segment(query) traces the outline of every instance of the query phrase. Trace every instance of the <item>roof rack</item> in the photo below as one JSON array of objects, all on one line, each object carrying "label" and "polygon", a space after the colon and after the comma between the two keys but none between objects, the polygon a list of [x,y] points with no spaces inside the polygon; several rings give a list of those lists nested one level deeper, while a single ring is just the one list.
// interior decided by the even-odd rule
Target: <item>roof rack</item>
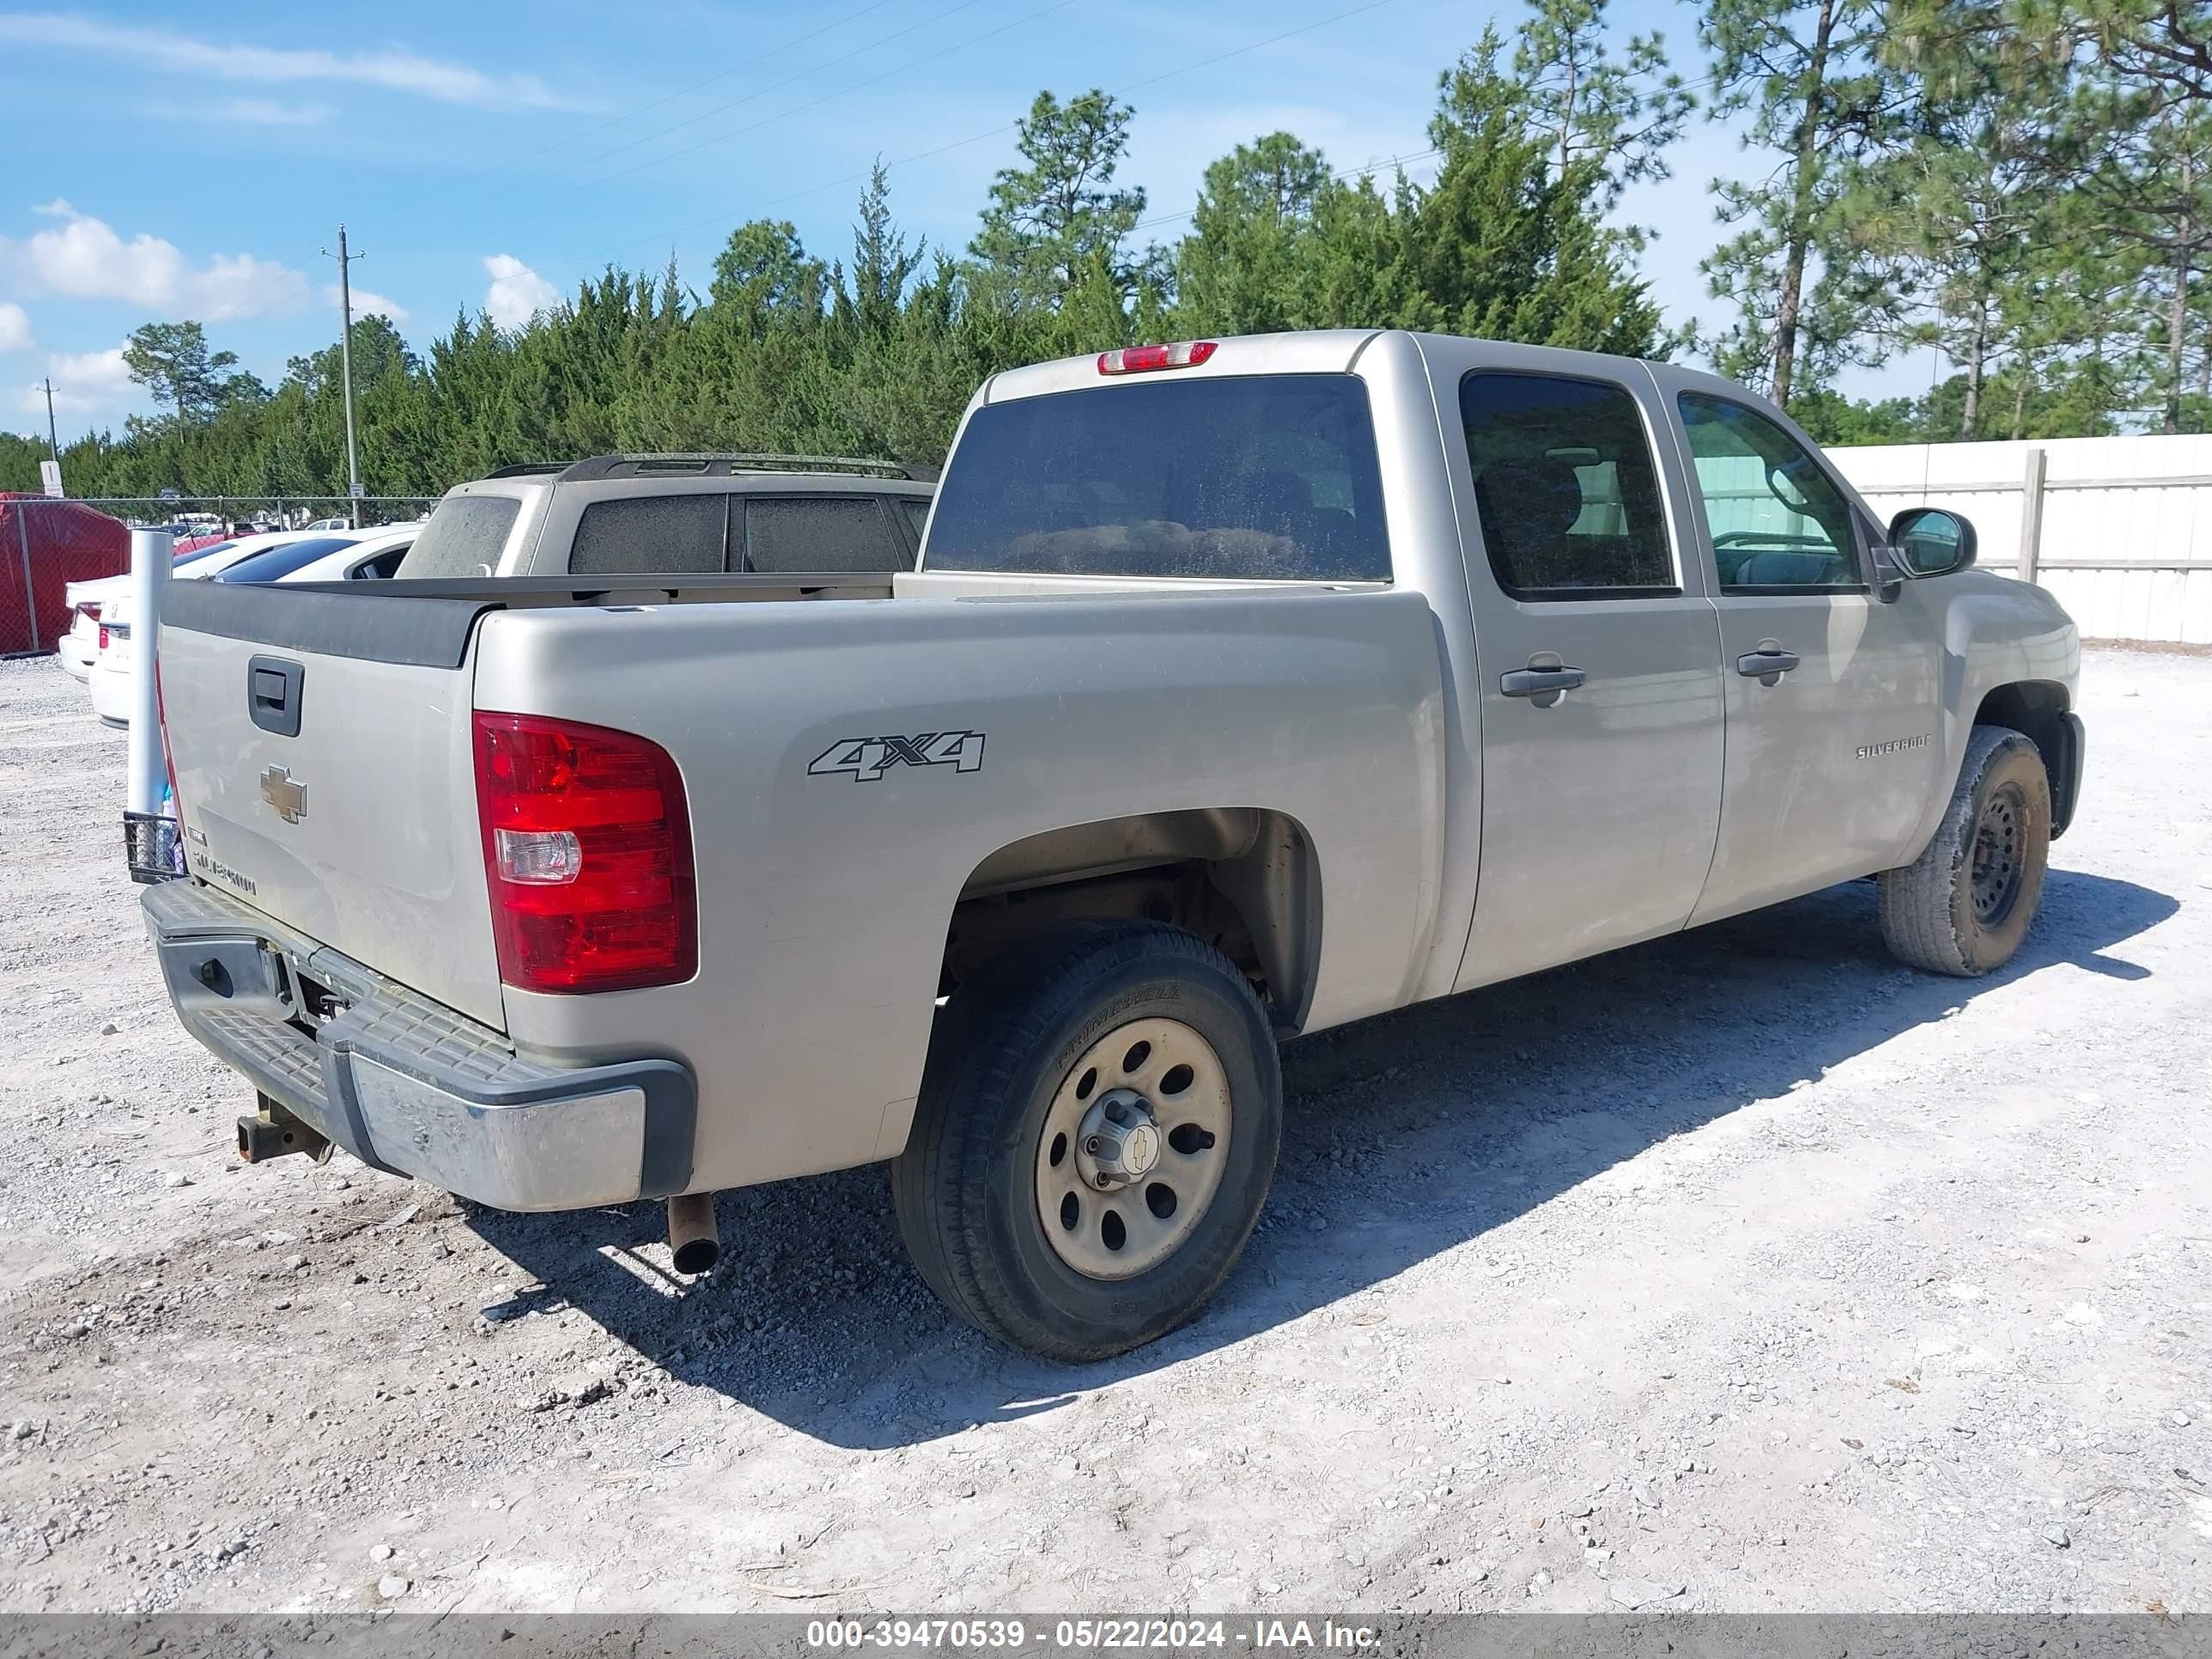
[{"label": "roof rack", "polygon": [[[556,482],[577,482],[624,477],[723,477],[753,471],[817,472],[859,475],[921,482],[933,482],[937,470],[858,458],[761,453],[612,453],[578,460],[557,470]],[[532,467],[503,469],[491,477],[544,470]]]},{"label": "roof rack", "polygon": [[483,475],[487,479],[559,473],[569,464],[561,462],[528,462],[500,466]]}]

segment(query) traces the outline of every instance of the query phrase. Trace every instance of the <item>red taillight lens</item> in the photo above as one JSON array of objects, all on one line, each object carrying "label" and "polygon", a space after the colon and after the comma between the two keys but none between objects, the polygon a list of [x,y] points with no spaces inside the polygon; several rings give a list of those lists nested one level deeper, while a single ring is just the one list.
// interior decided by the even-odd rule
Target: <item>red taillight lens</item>
[{"label": "red taillight lens", "polygon": [[1218,349],[1218,343],[1210,340],[1119,349],[1102,353],[1097,361],[1097,372],[1106,374],[1142,372],[1203,365]]},{"label": "red taillight lens", "polygon": [[97,641],[98,649],[104,651],[109,647],[110,641],[110,634],[108,627],[104,623],[99,629]]},{"label": "red taillight lens", "polygon": [[696,969],[696,900],[688,807],[680,775],[672,757],[657,744],[633,734],[544,717],[479,711],[474,723],[478,810],[501,980],[520,990],[584,994],[672,983],[690,978]]}]

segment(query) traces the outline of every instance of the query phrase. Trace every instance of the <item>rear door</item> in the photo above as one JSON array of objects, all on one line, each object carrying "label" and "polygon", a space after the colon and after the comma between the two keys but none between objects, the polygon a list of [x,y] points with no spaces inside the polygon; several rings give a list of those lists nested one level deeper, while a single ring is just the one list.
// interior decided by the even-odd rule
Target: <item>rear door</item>
[{"label": "rear door", "polygon": [[178,581],[165,593],[160,688],[190,871],[289,927],[488,1024],[502,1025],[502,1006],[476,810],[469,636],[482,605],[463,600],[398,598]]},{"label": "rear door", "polygon": [[1917,603],[1884,603],[1870,584],[1872,528],[1807,439],[1749,401],[1702,383],[1673,388],[1698,506],[1697,558],[1712,571],[1722,638],[1722,678],[1727,702],[1727,760],[1723,811],[1712,872],[1693,920],[1702,922],[1782,900],[1905,860],[1941,769],[1941,644]]},{"label": "rear door", "polygon": [[1671,447],[1654,443],[1664,413],[1647,375],[1593,356],[1585,373],[1559,372],[1559,356],[1486,347],[1451,380],[1437,376],[1438,410],[1461,436],[1462,518],[1480,683],[1482,777],[1480,865],[1472,933],[1458,980],[1460,988],[1537,969],[1684,927],[1711,866],[1720,807],[1723,726],[1714,611],[1677,531],[1682,483]]}]

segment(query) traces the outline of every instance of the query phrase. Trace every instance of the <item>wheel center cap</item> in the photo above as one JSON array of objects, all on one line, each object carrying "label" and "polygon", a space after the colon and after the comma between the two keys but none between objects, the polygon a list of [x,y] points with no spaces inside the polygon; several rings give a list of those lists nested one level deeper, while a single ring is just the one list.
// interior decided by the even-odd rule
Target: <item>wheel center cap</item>
[{"label": "wheel center cap", "polygon": [[1159,1162],[1162,1136],[1146,1101],[1133,1091],[1123,1089],[1109,1091],[1093,1104],[1082,1120],[1077,1149],[1078,1164],[1090,1186],[1104,1190],[1130,1185],[1147,1176]]}]

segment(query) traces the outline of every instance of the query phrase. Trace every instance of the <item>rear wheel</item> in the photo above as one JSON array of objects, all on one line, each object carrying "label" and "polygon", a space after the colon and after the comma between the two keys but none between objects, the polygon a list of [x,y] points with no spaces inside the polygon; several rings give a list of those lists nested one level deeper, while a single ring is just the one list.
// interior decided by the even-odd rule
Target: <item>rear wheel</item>
[{"label": "rear wheel", "polygon": [[1139,1346],[1188,1320],[1223,1280],[1249,1236],[1271,1182],[1280,1139],[1280,1083],[1273,1038],[1259,1000],[1232,963],[1190,934],[1152,923],[1085,926],[996,965],[957,995],[935,1042],[909,1145],[893,1166],[893,1198],[902,1237],[924,1279],[953,1310],[996,1339],[1048,1358],[1090,1361]]},{"label": "rear wheel", "polygon": [[1959,976],[1978,976],[2004,965],[2021,945],[2039,905],[2046,871],[2051,817],[2050,787],[2039,750],[2026,734],[1999,726],[1974,727],[1951,803],[1928,848],[1913,864],[1881,874],[1880,915],[1884,938],[1893,953],[1911,966]]}]

